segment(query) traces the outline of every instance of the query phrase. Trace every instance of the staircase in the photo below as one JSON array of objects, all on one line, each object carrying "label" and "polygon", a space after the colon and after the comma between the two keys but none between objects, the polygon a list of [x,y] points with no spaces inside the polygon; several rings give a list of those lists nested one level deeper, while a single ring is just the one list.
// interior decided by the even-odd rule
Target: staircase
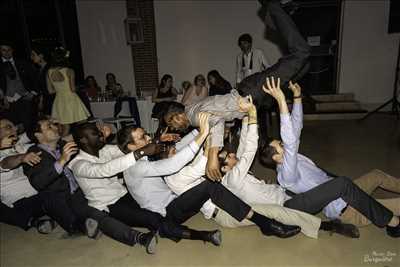
[{"label": "staircase", "polygon": [[354,94],[350,93],[345,94],[323,95],[315,95],[311,98],[316,101],[313,103],[305,97],[304,102],[304,120],[342,120],[346,119],[350,120],[359,119],[363,117],[367,111],[362,109],[361,105],[358,101],[354,100]]}]

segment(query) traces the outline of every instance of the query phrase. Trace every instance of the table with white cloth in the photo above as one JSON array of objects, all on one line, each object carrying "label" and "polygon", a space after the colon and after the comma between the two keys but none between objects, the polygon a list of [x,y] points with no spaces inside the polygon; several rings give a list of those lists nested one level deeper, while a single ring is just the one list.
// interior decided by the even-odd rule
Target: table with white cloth
[{"label": "table with white cloth", "polygon": [[[145,99],[141,100],[136,100],[139,112],[141,123],[141,127],[145,129],[148,133],[154,133],[157,127],[156,123],[151,117],[152,111],[154,104],[150,99]],[[106,101],[102,102],[92,102],[90,103],[93,114],[95,118],[103,119],[113,117],[115,101]],[[130,116],[129,106],[127,102],[124,101],[122,104],[122,109],[118,116]]]}]

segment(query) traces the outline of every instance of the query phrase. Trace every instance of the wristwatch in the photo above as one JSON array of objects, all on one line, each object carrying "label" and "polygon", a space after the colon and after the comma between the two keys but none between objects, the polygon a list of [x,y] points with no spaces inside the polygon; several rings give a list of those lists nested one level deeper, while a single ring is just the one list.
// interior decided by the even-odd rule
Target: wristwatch
[{"label": "wristwatch", "polygon": [[140,150],[137,150],[133,152],[135,159],[137,160],[144,156],[145,154],[146,153],[142,150],[138,151]]}]

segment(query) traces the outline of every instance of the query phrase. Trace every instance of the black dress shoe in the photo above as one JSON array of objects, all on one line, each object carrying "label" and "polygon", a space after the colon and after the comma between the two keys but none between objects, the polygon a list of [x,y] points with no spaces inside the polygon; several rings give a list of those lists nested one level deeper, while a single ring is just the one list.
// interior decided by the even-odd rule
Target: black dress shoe
[{"label": "black dress shoe", "polygon": [[332,227],[331,233],[336,233],[347,237],[354,238],[358,238],[361,236],[357,227],[351,224],[344,224],[339,220],[334,220],[330,222],[330,223]]},{"label": "black dress shoe", "polygon": [[280,238],[286,238],[291,237],[298,234],[301,230],[300,226],[286,225],[281,223],[273,219],[271,219],[269,224],[267,226],[260,228],[262,233],[267,236],[276,236]]},{"label": "black dress shoe", "polygon": [[207,235],[206,241],[210,242],[211,243],[216,246],[220,246],[222,242],[222,234],[220,230],[213,230],[215,231],[210,231]]},{"label": "black dress shoe", "polygon": [[156,246],[158,242],[157,234],[153,232],[149,232],[147,233],[138,233],[137,237],[138,243],[146,248],[146,252],[149,254],[155,254],[156,250]]},{"label": "black dress shoe", "polygon": [[287,2],[283,4],[281,4],[282,8],[290,15],[293,15],[300,7],[298,3],[294,1],[291,1]]},{"label": "black dress shoe", "polygon": [[394,227],[388,226],[386,227],[386,231],[388,235],[394,238],[399,238],[400,236],[400,222],[398,225]]}]

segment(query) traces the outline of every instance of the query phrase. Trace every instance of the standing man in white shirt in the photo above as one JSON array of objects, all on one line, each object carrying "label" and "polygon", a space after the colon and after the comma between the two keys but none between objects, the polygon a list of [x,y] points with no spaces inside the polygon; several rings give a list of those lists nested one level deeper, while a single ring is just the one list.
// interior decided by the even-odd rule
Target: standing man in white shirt
[{"label": "standing man in white shirt", "polygon": [[252,38],[250,34],[246,33],[240,36],[238,40],[238,45],[242,52],[237,55],[236,66],[236,88],[239,83],[245,78],[255,73],[260,72],[264,70],[270,66],[270,65],[266,59],[262,50],[252,48]]}]

